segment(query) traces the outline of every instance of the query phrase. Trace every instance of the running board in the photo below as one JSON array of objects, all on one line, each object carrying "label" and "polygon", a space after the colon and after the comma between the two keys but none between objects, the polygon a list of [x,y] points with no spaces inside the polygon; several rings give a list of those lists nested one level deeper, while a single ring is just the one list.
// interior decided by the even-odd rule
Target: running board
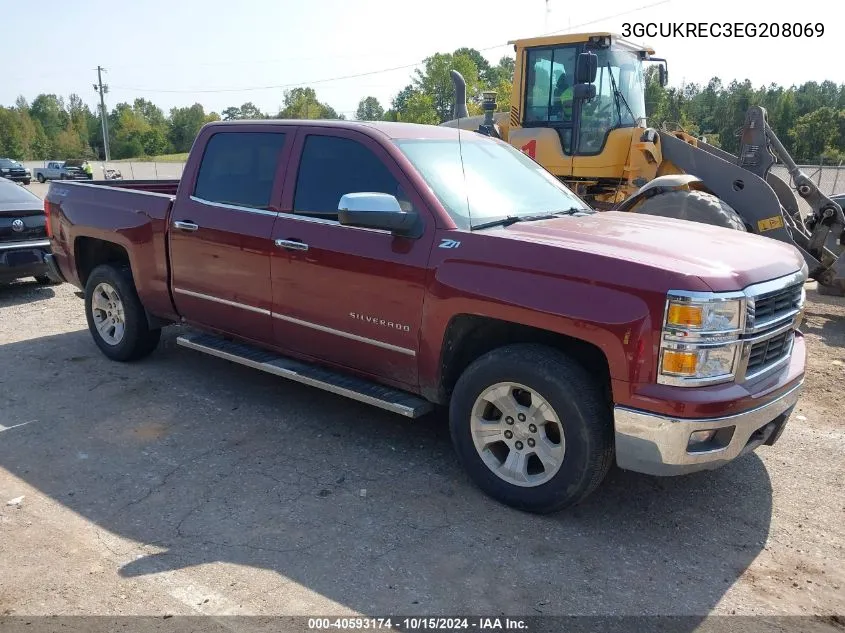
[{"label": "running board", "polygon": [[298,361],[243,343],[226,340],[220,337],[207,334],[198,333],[184,335],[177,337],[177,344],[195,350],[343,396],[411,418],[416,418],[430,412],[433,408],[431,403],[413,394],[388,387],[363,379],[346,375],[321,367]]}]

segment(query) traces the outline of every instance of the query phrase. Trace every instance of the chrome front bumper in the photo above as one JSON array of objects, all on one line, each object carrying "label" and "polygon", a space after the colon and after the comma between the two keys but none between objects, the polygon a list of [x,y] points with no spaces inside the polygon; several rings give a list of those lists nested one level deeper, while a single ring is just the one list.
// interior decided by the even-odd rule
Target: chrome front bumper
[{"label": "chrome front bumper", "polygon": [[[763,444],[771,445],[778,439],[798,399],[803,381],[775,400],[763,406],[728,417],[688,419],[667,417],[647,412],[620,407],[614,408],[616,461],[620,468],[657,476],[677,475],[718,468],[742,454],[752,451]],[[688,446],[692,432],[718,430],[717,437],[706,445]]]}]

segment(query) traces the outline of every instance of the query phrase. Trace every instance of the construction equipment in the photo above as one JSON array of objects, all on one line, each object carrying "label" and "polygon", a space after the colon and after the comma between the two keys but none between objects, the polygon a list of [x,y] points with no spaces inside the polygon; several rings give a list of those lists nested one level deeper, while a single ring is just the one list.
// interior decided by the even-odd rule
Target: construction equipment
[{"label": "construction equipment", "polygon": [[[483,92],[481,116],[468,117],[465,79],[453,69],[456,98],[454,120],[441,124],[499,137],[535,159],[598,210],[619,210],[686,219],[764,235],[796,246],[806,259],[810,277],[819,282],[819,292],[845,296],[845,194],[828,197],[800,170],[768,123],[766,110],[756,105],[748,109],[741,133],[741,149],[737,157],[679,129],[649,127],[646,123],[644,65],[658,63],[660,84],[667,85],[668,61],[654,57],[654,51],[607,32],[533,38],[514,41],[516,60],[509,112],[496,112],[495,92]],[[789,169],[791,185],[770,171],[777,158]],[[793,189],[810,206],[811,213],[803,218]]]}]

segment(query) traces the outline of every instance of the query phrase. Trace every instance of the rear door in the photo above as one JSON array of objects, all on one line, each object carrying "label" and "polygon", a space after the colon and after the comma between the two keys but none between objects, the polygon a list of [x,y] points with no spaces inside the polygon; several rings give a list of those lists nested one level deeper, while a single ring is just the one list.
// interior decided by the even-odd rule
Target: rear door
[{"label": "rear door", "polygon": [[247,126],[215,131],[207,140],[202,158],[193,174],[184,174],[195,183],[192,191],[180,191],[171,215],[170,242],[173,295],[177,310],[188,322],[265,343],[272,340],[270,270],[271,236],[278,209],[284,169],[293,136],[289,127],[269,126]]},{"label": "rear door", "polygon": [[[418,345],[428,259],[434,237],[434,223],[429,210],[401,169],[380,144],[366,135],[352,130],[314,127],[301,129],[287,181],[284,206],[292,211],[279,214],[272,237],[278,242],[272,261],[275,336],[277,346],[387,380],[401,386],[416,385]],[[378,192],[396,195],[403,207],[422,214],[425,226],[423,235],[416,239],[394,236],[388,231],[340,225],[336,213],[342,195],[354,192]]]}]

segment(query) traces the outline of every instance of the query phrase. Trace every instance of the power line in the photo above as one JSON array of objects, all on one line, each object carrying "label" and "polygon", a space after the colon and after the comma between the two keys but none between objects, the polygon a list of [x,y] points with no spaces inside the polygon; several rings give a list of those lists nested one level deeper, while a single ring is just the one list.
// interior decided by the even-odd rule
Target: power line
[{"label": "power line", "polygon": [[212,93],[235,92],[258,91],[263,90],[292,88],[299,87],[306,85],[312,85],[379,74],[416,67],[424,62],[424,61],[414,63],[390,68],[371,71],[338,77],[320,79],[309,81],[301,81],[296,83],[251,87],[216,89],[181,90],[165,89],[156,89],[138,88],[119,86],[113,86],[114,89],[127,90],[141,92],[174,93]]},{"label": "power line", "polygon": [[[155,89],[120,86],[115,86],[111,88],[122,90],[144,93],[168,93],[191,94],[241,92],[285,89],[326,83],[369,76],[413,68],[425,63],[425,59],[414,63],[388,68],[370,71],[337,77],[319,79],[308,81],[300,81],[295,83],[261,86],[255,86],[236,88],[206,89],[189,90],[181,89]],[[594,24],[626,15],[671,2],[673,0],[660,0],[660,1],[572,26],[556,31],[547,32],[540,35],[551,35]],[[508,43],[504,43],[477,49],[480,52],[487,51],[508,46]]]}]

